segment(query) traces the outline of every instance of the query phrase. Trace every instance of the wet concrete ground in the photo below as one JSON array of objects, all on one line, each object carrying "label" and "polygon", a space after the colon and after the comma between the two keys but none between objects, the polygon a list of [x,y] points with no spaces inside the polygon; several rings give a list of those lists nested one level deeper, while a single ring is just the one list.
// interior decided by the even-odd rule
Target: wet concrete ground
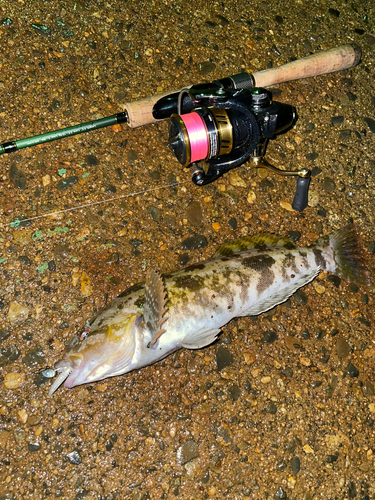
[{"label": "wet concrete ground", "polygon": [[[198,5],[185,2],[89,1],[1,2],[1,143],[121,112],[123,102],[190,84],[278,65],[322,49],[356,41],[362,48],[362,63],[349,71],[278,85],[275,99],[297,106],[299,119],[294,128],[268,145],[268,161],[295,169],[305,166],[313,170],[309,207],[302,214],[290,210],[296,181],[258,172],[249,165],[237,169],[215,183],[199,189],[167,148],[167,123],[135,129],[108,128],[0,157],[0,258],[1,356],[0,499],[205,499],[374,499],[374,387],[375,347],[373,337],[374,287],[360,288],[323,273],[288,302],[259,317],[234,320],[225,327],[218,343],[200,351],[183,350],[159,363],[121,377],[70,390],[62,388],[51,398],[47,397],[50,381],[37,372],[59,359],[66,343],[89,317],[130,285],[142,280],[150,265],[164,272],[209,258],[223,240],[263,231],[292,235],[303,246],[353,220],[357,226],[374,282],[374,105],[375,10],[371,2],[203,2]],[[206,246],[183,248],[183,241],[198,234],[207,238]],[[18,224],[22,217],[38,219]]]}]

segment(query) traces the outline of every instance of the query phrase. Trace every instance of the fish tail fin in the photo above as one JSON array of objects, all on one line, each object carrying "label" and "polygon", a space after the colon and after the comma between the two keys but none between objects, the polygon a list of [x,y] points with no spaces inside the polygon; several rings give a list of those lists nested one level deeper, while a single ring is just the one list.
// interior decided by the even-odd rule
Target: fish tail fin
[{"label": "fish tail fin", "polygon": [[366,268],[363,251],[359,243],[354,224],[349,224],[327,236],[322,237],[313,244],[314,247],[319,247],[328,251],[332,252],[334,264],[330,270],[334,273],[346,280],[361,285],[369,285],[370,283],[368,272]]}]

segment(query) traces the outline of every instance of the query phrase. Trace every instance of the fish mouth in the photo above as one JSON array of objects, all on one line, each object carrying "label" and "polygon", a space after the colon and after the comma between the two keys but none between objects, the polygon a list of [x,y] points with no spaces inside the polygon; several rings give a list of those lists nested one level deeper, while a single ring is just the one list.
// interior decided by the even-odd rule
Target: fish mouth
[{"label": "fish mouth", "polygon": [[61,385],[65,382],[65,387],[73,387],[74,383],[74,377],[69,377],[73,372],[77,372],[83,361],[83,358],[79,356],[76,356],[72,359],[63,359],[59,361],[55,364],[55,369],[59,374],[50,389],[48,395],[52,396]]}]

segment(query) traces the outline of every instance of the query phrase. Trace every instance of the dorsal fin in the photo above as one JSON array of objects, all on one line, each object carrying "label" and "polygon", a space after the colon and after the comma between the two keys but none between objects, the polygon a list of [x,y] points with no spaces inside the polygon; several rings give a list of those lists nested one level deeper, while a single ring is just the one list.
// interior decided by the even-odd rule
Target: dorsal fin
[{"label": "dorsal fin", "polygon": [[149,348],[155,348],[156,343],[165,330],[161,327],[166,320],[165,314],[166,310],[165,305],[167,300],[166,293],[162,277],[157,271],[150,270],[146,276],[145,287],[145,300],[143,316],[146,325],[152,335],[152,339],[148,345]]},{"label": "dorsal fin", "polygon": [[228,256],[252,249],[264,249],[274,247],[295,248],[294,242],[289,237],[281,236],[269,233],[257,233],[259,234],[240,238],[223,243],[214,254],[213,257],[224,256]]}]

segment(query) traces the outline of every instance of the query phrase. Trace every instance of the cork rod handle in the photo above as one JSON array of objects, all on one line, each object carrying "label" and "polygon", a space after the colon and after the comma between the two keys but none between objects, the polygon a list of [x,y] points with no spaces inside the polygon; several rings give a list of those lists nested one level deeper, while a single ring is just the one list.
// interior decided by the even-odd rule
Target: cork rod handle
[{"label": "cork rod handle", "polygon": [[311,77],[347,69],[357,65],[361,57],[361,50],[356,44],[348,44],[319,52],[281,66],[253,73],[256,87],[266,87],[280,83]]}]

